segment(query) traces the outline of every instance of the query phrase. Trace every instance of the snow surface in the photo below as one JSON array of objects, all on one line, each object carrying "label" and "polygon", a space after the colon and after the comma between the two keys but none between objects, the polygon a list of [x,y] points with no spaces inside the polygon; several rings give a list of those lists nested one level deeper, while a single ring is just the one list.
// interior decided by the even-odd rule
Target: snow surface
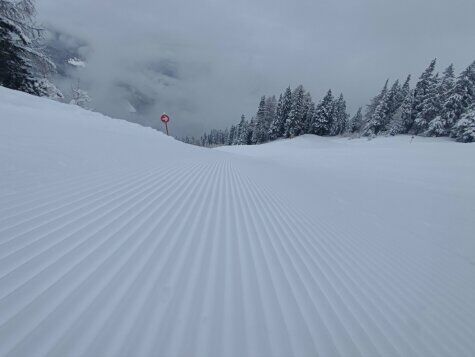
[{"label": "snow surface", "polygon": [[71,65],[75,67],[79,67],[84,68],[86,67],[86,63],[83,61],[77,58],[71,58],[66,62]]},{"label": "snow surface", "polygon": [[400,356],[475,356],[475,145],[457,143],[444,139],[379,138],[371,141],[307,136],[259,146],[206,149],[186,145],[151,129],[0,87],[0,356]]}]

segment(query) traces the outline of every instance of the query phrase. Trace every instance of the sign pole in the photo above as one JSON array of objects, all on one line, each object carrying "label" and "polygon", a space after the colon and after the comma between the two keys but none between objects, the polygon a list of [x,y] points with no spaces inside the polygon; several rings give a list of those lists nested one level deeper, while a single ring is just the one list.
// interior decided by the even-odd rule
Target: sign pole
[{"label": "sign pole", "polygon": [[167,136],[169,136],[168,123],[170,121],[170,117],[165,113],[163,113],[163,114],[160,119],[161,119],[161,121],[165,124],[166,132]]}]

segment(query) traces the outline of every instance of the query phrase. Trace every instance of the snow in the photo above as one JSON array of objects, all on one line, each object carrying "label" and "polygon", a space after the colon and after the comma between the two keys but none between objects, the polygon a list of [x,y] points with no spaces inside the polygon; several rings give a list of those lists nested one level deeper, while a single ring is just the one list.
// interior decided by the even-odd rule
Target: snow
[{"label": "snow", "polygon": [[71,58],[66,62],[71,65],[75,67],[79,67],[84,68],[86,67],[86,63],[83,61],[77,58]]},{"label": "snow", "polygon": [[305,136],[264,145],[226,147],[212,150],[186,145],[153,130],[67,105],[0,88],[0,356],[473,356],[475,352],[475,184],[475,144],[460,144],[446,139],[398,137],[354,140]]}]

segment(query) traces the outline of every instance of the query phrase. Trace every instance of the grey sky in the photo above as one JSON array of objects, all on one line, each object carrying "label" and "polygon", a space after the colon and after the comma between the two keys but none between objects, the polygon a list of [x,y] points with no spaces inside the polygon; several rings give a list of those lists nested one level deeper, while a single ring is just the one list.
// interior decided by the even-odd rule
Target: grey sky
[{"label": "grey sky", "polygon": [[130,86],[147,95],[152,103],[139,121],[150,123],[157,120],[163,110],[171,114],[176,134],[198,134],[205,129],[225,127],[239,120],[240,114],[254,115],[261,94],[278,94],[289,84],[293,87],[300,83],[311,92],[315,101],[319,101],[328,88],[344,93],[351,112],[368,101],[382,85],[386,78],[403,79],[409,72],[417,78],[433,57],[437,57],[439,71],[453,61],[457,72],[475,59],[475,0],[360,0],[318,1],[306,0],[283,1],[279,0],[237,1],[201,0],[37,0],[40,20],[89,43],[87,54],[88,67],[79,74],[94,98],[96,109],[121,117],[130,117],[122,103],[127,95],[123,85]]}]

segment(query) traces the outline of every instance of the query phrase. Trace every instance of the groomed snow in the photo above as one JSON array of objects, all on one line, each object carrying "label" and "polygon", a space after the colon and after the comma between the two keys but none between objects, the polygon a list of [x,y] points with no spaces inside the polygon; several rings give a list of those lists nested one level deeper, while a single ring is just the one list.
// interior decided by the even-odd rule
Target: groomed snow
[{"label": "groomed snow", "polygon": [[151,129],[0,87],[0,356],[352,356],[475,356],[475,145],[440,139],[402,137],[354,140],[308,136],[251,147],[229,147],[211,150],[185,145]]}]

